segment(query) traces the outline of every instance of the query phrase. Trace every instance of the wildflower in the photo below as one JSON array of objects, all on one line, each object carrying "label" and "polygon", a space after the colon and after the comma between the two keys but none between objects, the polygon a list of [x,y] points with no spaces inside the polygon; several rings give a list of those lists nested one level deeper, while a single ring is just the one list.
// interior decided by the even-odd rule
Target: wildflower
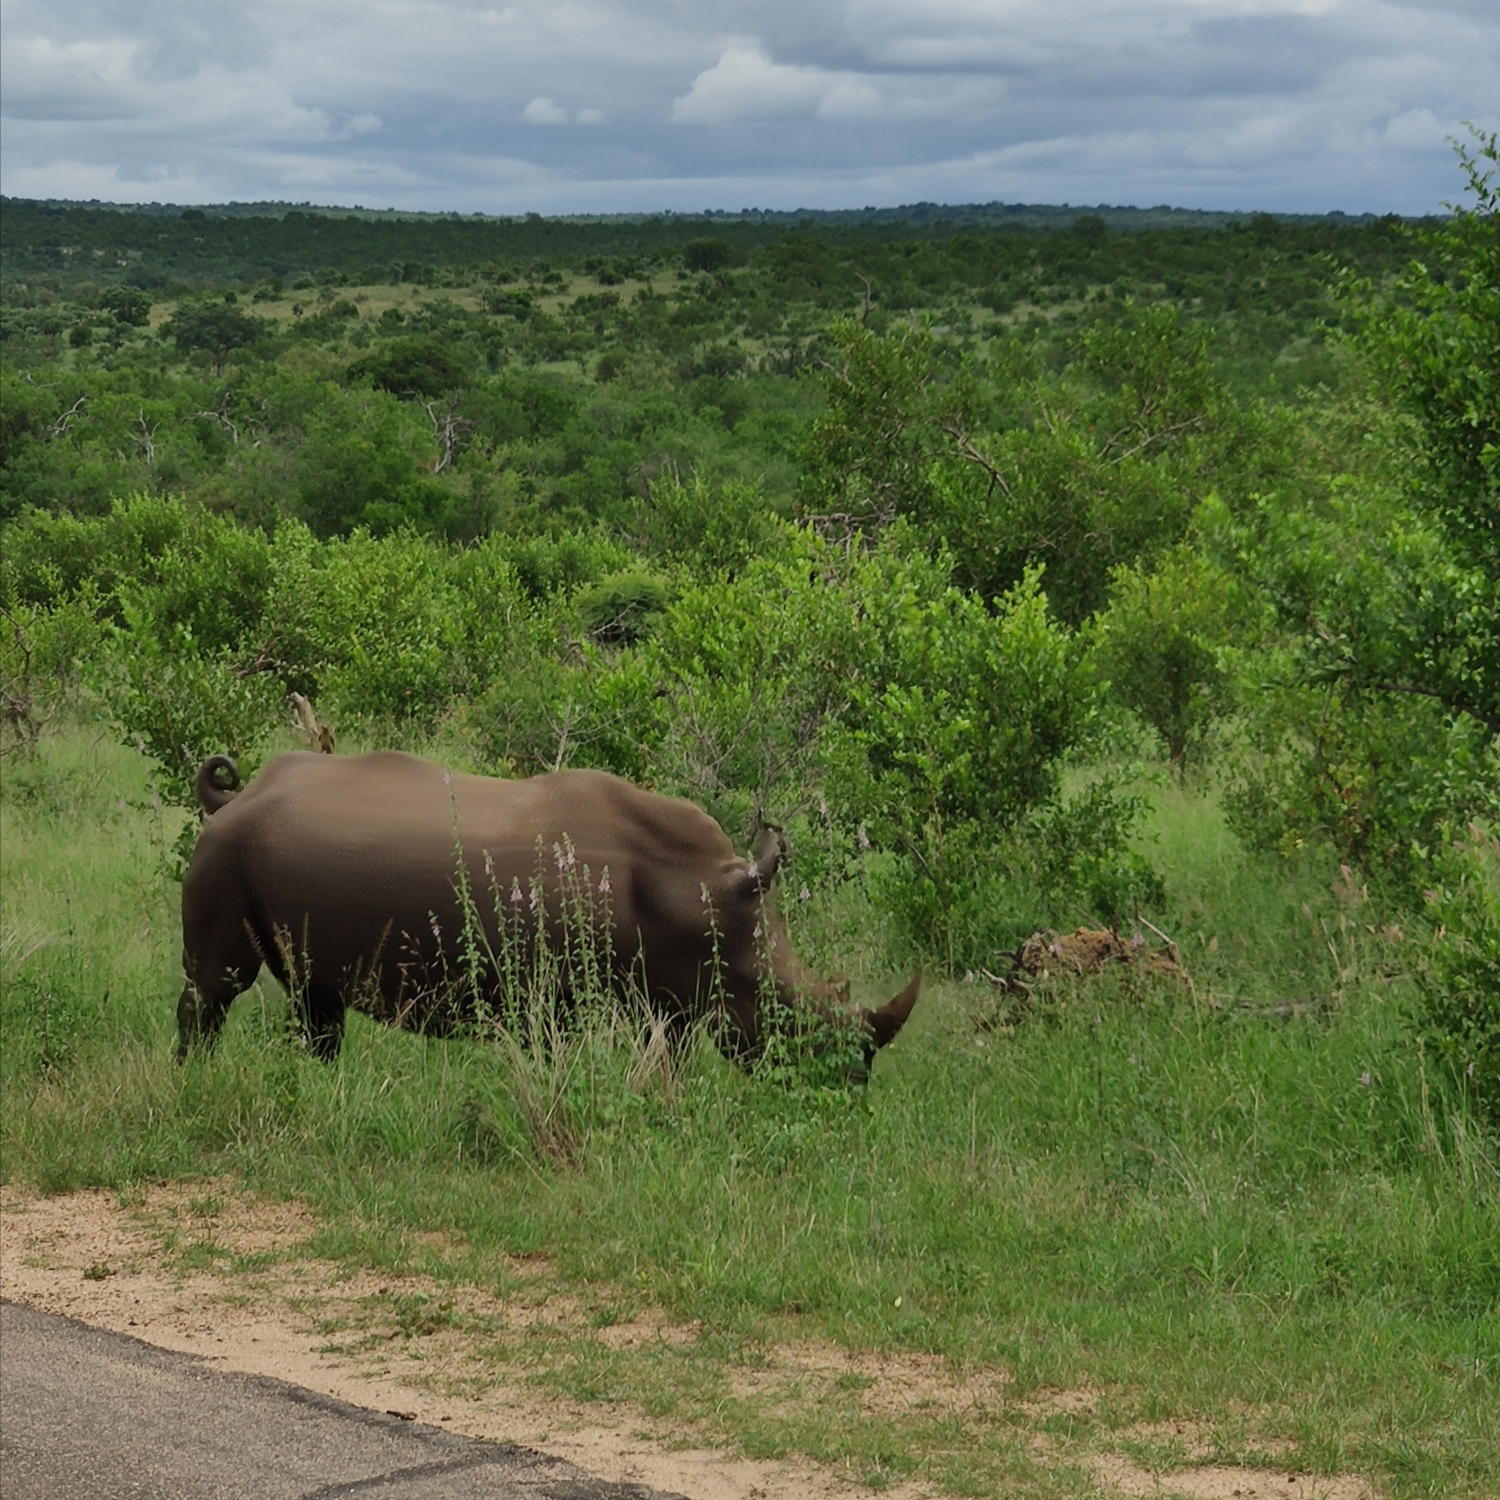
[{"label": "wildflower", "polygon": [[1475,1063],[1471,1060],[1468,1064],[1466,1070],[1466,1077],[1473,1078],[1475,1071]]},{"label": "wildflower", "polygon": [[799,892],[799,899],[805,902],[810,899],[810,893],[808,888],[804,883]]},{"label": "wildflower", "polygon": [[829,817],[829,809],[825,798],[820,797],[819,808],[820,815],[826,819]]},{"label": "wildflower", "polygon": [[440,927],[435,917],[430,916],[431,931],[435,940],[441,941],[441,932]]},{"label": "wildflower", "polygon": [[975,975],[971,969],[964,974],[964,984],[971,984],[975,983]]},{"label": "wildflower", "polygon": [[539,904],[539,893],[534,885],[530,893],[530,899],[529,904],[532,912],[537,911]]},{"label": "wildflower", "polygon": [[576,862],[576,853],[570,844],[566,852],[564,863],[567,868],[572,868]]},{"label": "wildflower", "polygon": [[493,879],[494,871],[492,857],[490,851],[486,849],[484,852],[484,867],[487,878]]},{"label": "wildflower", "polygon": [[858,839],[859,845],[862,850],[868,850],[870,847],[870,840],[864,824],[860,823],[858,831]]},{"label": "wildflower", "polygon": [[1362,1086],[1369,1087],[1371,1083],[1371,1074],[1367,1071],[1361,1073],[1359,1081]]},{"label": "wildflower", "polygon": [[607,869],[603,874],[598,886],[598,891],[602,894],[609,894],[611,890],[611,885]]},{"label": "wildflower", "polygon": [[513,879],[512,889],[510,897],[511,902],[518,905],[522,900],[522,893],[518,879]]}]

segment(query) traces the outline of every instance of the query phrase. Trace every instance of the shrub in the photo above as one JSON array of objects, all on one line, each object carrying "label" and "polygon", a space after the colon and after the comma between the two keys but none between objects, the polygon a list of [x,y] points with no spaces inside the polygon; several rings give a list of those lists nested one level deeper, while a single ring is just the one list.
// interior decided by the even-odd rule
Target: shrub
[{"label": "shrub", "polygon": [[1440,884],[1427,893],[1435,929],[1419,979],[1418,1027],[1424,1040],[1445,1065],[1458,1088],[1490,1122],[1500,1126],[1500,836],[1476,823],[1469,826],[1466,838],[1452,842],[1436,861]]},{"label": "shrub", "polygon": [[1181,775],[1188,756],[1232,704],[1232,681],[1219,660],[1218,648],[1228,643],[1230,581],[1191,548],[1181,547],[1170,552],[1152,573],[1137,565],[1115,571],[1109,606],[1097,624],[1097,661],[1114,697],[1132,710],[1160,736],[1174,769]]},{"label": "shrub", "polygon": [[582,627],[592,639],[607,645],[636,645],[647,636],[668,601],[669,589],[664,581],[638,569],[607,576],[577,595],[576,606]]}]

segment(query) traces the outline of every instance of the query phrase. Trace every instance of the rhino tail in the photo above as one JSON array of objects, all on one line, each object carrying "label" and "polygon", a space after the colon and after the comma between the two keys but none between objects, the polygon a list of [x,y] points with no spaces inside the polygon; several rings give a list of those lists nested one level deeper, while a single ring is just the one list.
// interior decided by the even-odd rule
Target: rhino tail
[{"label": "rhino tail", "polygon": [[195,794],[205,814],[212,815],[231,800],[241,787],[241,778],[235,761],[227,755],[215,755],[201,764],[195,779]]}]

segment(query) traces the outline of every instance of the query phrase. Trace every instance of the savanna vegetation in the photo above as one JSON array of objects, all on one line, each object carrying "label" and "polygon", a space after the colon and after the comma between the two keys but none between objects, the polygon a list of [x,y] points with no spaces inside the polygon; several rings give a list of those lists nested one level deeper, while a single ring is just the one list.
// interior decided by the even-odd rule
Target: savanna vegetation
[{"label": "savanna vegetation", "polygon": [[[1171,1415],[1210,1423],[1218,1458],[1364,1473],[1391,1495],[1488,1495],[1500,1474],[1500,244],[1496,141],[1460,149],[1462,198],[1434,222],[1005,213],[507,222],[230,209],[144,212],[5,202],[0,489],[5,725],[3,1175],[49,1190],[226,1173],[317,1206],[332,1253],[486,1281],[500,1251],[544,1251],[624,1308],[651,1301],[704,1330],[682,1353],[561,1355],[547,1378],[582,1396],[631,1399],[758,1452],[801,1451],[880,1483],[914,1472],[959,1494],[1075,1494],[1089,1481],[1067,1447]],[[802,955],[872,994],[914,958],[934,977],[912,1023],[860,1091],[791,1046],[741,1074],[704,1043],[664,1071],[645,1027],[602,994],[545,1047],[516,1030],[437,1042],[356,1022],[336,1066],[307,1058],[269,986],[240,1001],[219,1050],[172,1063],[176,884],[196,832],[190,778],[206,755],[230,751],[246,772],[295,741],[287,694],[307,696],[345,749],[398,746],[499,776],[595,765],[699,802],[744,846],[767,820],[791,835],[780,900]],[[827,1404],[771,1409],[728,1395],[730,1370],[788,1334],[1008,1369],[1017,1392],[1087,1386],[1105,1399],[1040,1458],[1022,1408],[901,1423]],[[1175,963],[1021,973],[1026,938],[1107,926],[1135,953],[1171,947]]]}]

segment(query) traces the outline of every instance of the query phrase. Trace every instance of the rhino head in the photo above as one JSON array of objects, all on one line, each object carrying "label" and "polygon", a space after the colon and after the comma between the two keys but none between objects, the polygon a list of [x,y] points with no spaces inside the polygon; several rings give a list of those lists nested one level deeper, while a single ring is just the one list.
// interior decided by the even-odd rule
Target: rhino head
[{"label": "rhino head", "polygon": [[768,1000],[799,1026],[855,1026],[864,1061],[851,1069],[853,1082],[865,1080],[876,1052],[894,1039],[910,1016],[920,994],[923,970],[919,967],[901,992],[877,1008],[851,1007],[847,975],[822,980],[811,974],[796,956],[774,903],[774,883],[788,849],[780,829],[766,828],[752,857],[730,873],[715,911],[722,921],[720,959],[730,1051],[743,1060],[753,1059],[764,1048]]}]

